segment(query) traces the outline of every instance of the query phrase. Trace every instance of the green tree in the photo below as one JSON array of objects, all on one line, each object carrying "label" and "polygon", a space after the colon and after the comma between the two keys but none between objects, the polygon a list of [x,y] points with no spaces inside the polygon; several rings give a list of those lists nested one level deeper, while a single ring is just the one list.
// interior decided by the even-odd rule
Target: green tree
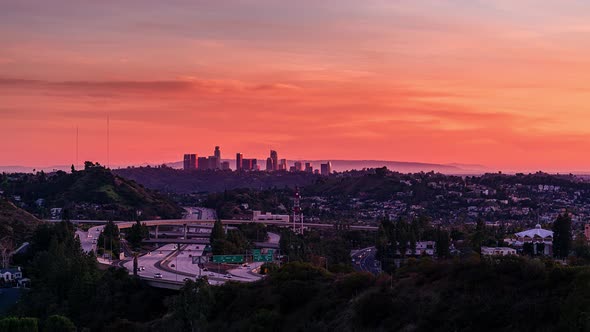
[{"label": "green tree", "polygon": [[559,215],[553,224],[552,229],[554,233],[553,236],[553,252],[555,257],[560,258],[566,258],[569,254],[571,247],[572,238],[571,229],[571,225],[572,223],[569,215],[566,211],[564,214]]},{"label": "green tree", "polygon": [[450,257],[450,252],[449,250],[450,244],[448,231],[438,228],[436,235],[435,245],[436,247],[436,254],[439,259],[445,259]]},{"label": "green tree", "polygon": [[7,332],[38,332],[38,322],[36,318],[22,317],[8,317],[0,320],[0,331]]},{"label": "green tree", "polygon": [[44,324],[43,332],[76,332],[76,327],[72,321],[68,318],[63,316],[57,315],[52,315],[47,318]]},{"label": "green tree", "polygon": [[228,245],[226,239],[226,235],[221,220],[217,219],[214,224],[210,237],[210,242],[212,249],[213,254],[216,255],[224,254],[226,252],[231,249],[227,249]]},{"label": "green tree", "polygon": [[148,228],[139,221],[135,221],[137,222],[128,230],[126,235],[126,239],[134,250],[138,250],[141,246],[142,241],[144,238],[146,234],[146,228]]},{"label": "green tree", "polygon": [[97,241],[97,248],[103,248],[104,251],[112,250],[112,253],[115,257],[119,255],[120,249],[120,234],[118,226],[112,221],[108,221],[99,237]]},{"label": "green tree", "polygon": [[208,318],[214,305],[215,298],[206,278],[201,279],[197,279],[196,282],[191,281],[187,281],[174,301],[173,305],[175,318],[181,321],[183,326],[182,330],[194,332],[199,331],[204,331],[207,326]]},{"label": "green tree", "polygon": [[477,252],[481,252],[481,246],[484,245],[485,241],[487,237],[487,230],[485,226],[485,222],[481,219],[477,221],[476,228],[474,232],[471,236],[470,240],[472,248]]},{"label": "green tree", "polygon": [[582,233],[575,237],[577,238],[573,241],[573,251],[576,257],[580,258],[586,261],[590,260],[590,247],[586,238],[584,234]]}]

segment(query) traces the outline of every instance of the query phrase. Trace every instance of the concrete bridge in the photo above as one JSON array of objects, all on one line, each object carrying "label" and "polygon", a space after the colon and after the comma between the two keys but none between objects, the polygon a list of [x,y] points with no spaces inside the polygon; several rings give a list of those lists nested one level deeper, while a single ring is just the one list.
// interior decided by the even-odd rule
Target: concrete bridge
[{"label": "concrete bridge", "polygon": [[[149,220],[141,221],[141,223],[149,227],[156,227],[156,237],[157,239],[158,226],[166,225],[185,226],[185,239],[188,231],[187,226],[200,226],[211,227],[216,220],[184,219],[166,219],[164,220]],[[374,226],[354,225],[337,224],[317,223],[303,223],[303,227],[327,229],[354,230],[377,231],[378,227]],[[274,221],[270,220],[264,221],[240,220],[227,220],[220,220],[225,225],[235,225],[257,223],[282,227],[293,227],[293,223],[288,223],[280,221]],[[114,221],[120,229],[129,228],[137,222],[134,221]],[[107,222],[103,220],[69,220],[73,223],[78,223],[103,224]],[[62,220],[46,220],[50,222],[58,222]],[[296,226],[301,228],[301,223]]]}]

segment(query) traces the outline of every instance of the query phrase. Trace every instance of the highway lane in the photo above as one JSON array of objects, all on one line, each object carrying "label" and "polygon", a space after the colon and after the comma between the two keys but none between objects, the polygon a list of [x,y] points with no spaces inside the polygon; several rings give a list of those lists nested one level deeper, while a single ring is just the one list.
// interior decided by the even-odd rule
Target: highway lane
[{"label": "highway lane", "polygon": [[[138,257],[138,267],[144,267],[137,274],[143,279],[160,279],[155,277],[157,273],[161,274],[163,280],[178,282],[183,282],[185,278],[193,279],[200,275],[207,276],[210,284],[221,284],[229,280],[244,282],[250,282],[259,280],[263,277],[255,272],[263,263],[251,263],[248,268],[239,265],[228,271],[227,275],[231,275],[231,278],[227,278],[226,274],[209,271],[202,271],[197,264],[192,264],[191,256],[203,254],[203,245],[189,245],[181,246],[181,251],[177,251],[174,244],[168,244]],[[76,232],[80,240],[83,250],[87,252],[96,251],[96,242],[105,225],[93,226],[87,231],[80,230]],[[178,220],[170,224],[180,224],[184,222],[209,220],[217,218],[213,209],[197,208],[185,208],[187,212],[184,219]],[[129,257],[124,261],[119,263],[133,275],[133,260]],[[268,244],[278,244],[280,240],[280,234],[269,232]],[[136,222],[116,222],[120,229],[129,227]],[[112,262],[98,258],[99,262],[107,264]],[[160,221],[141,221],[146,224],[162,222]]]},{"label": "highway lane", "polygon": [[353,267],[358,271],[366,271],[375,274],[381,273],[380,265],[376,258],[376,247],[369,247],[367,248],[361,249],[352,253],[351,257],[353,260]]}]

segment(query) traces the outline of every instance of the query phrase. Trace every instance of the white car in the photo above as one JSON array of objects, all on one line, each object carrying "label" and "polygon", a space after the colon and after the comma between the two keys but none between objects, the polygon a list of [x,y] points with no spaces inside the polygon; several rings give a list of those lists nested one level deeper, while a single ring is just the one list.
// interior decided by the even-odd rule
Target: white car
[{"label": "white car", "polygon": [[225,277],[228,278],[232,278],[232,275],[230,274],[226,274]]},{"label": "white car", "polygon": [[155,273],[154,276],[155,278],[160,279],[163,277],[161,273]]}]

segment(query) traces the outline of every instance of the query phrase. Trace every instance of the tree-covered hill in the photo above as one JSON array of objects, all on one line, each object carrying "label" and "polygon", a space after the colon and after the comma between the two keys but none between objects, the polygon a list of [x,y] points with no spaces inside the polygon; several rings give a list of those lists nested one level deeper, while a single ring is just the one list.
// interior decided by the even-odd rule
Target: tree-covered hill
[{"label": "tree-covered hill", "polygon": [[62,217],[69,219],[102,219],[131,220],[136,219],[138,210],[142,219],[167,218],[177,218],[181,216],[183,210],[169,199],[133,181],[114,174],[109,169],[87,162],[85,169],[68,173],[61,171],[55,173],[47,174],[40,172],[36,174],[3,174],[2,187],[7,197],[19,197],[23,208],[42,218],[50,218],[52,208],[63,208]]},{"label": "tree-covered hill", "polygon": [[243,172],[221,171],[189,171],[179,170],[168,167],[137,167],[133,168],[120,169],[113,171],[118,175],[138,182],[149,188],[165,192],[183,193],[206,192],[221,192],[225,190],[230,190],[238,188],[263,189],[303,186],[312,183],[321,176],[304,172]]},{"label": "tree-covered hill", "polygon": [[4,199],[0,198],[0,239],[7,237],[13,239],[15,247],[30,238],[38,225],[42,222],[41,221],[25,210],[19,208],[12,203]]},{"label": "tree-covered hill", "polygon": [[[393,279],[386,275],[376,276],[366,273],[355,273],[335,275],[303,263],[292,263],[273,273],[269,278],[254,284],[229,284],[219,288],[189,283],[175,301],[172,314],[152,324],[152,331],[162,331],[166,326],[182,331],[197,326],[203,331],[441,331],[586,331],[590,327],[589,314],[590,274],[588,268],[565,267],[533,259],[511,257],[490,260],[475,258],[462,261],[435,262],[425,259],[411,263],[394,274]],[[200,294],[193,298],[190,294]]]}]

